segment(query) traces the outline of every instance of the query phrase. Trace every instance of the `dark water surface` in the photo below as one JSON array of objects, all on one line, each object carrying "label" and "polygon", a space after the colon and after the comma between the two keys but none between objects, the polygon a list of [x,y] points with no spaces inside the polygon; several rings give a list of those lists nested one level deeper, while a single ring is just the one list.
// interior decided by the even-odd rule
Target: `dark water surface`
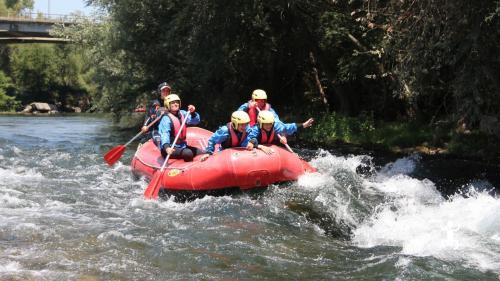
[{"label": "dark water surface", "polygon": [[500,280],[500,200],[495,190],[500,170],[499,166],[444,160],[429,160],[417,155],[384,161],[377,156],[361,155],[347,155],[334,151],[301,151],[320,172],[303,176],[298,182],[275,186],[256,192],[217,197],[208,196],[191,202],[179,203],[174,200],[150,201],[143,200],[142,193],[147,184],[144,180],[133,181],[128,165],[136,146],[131,146],[118,164],[109,169],[102,159],[103,154],[113,146],[127,141],[134,134],[115,131],[108,120],[90,117],[0,117],[0,280],[332,280]]}]

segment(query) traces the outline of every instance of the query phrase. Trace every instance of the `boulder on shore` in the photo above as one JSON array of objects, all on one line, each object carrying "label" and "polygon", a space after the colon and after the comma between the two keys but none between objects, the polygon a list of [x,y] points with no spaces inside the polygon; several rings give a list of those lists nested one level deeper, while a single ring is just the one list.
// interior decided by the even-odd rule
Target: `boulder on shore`
[{"label": "boulder on shore", "polygon": [[68,112],[81,113],[82,111],[83,110],[79,107],[72,106],[68,105],[67,104],[64,108],[64,111]]},{"label": "boulder on shore", "polygon": [[34,108],[30,105],[28,105],[20,112],[23,113],[31,113],[33,109]]},{"label": "boulder on shore", "polygon": [[42,113],[46,113],[51,111],[51,108],[49,104],[47,103],[35,102],[30,105],[35,109],[33,110],[35,110]]},{"label": "boulder on shore", "polygon": [[25,107],[21,112],[24,113],[34,113],[32,114],[41,113],[45,113],[54,114],[59,112],[57,106],[53,104],[44,103],[40,102],[33,102]]}]

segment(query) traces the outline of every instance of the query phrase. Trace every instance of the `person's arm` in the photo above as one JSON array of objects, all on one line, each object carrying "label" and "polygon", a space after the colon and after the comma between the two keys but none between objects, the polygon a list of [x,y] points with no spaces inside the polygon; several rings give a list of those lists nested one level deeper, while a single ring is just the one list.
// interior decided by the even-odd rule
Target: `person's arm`
[{"label": "person's arm", "polygon": [[196,112],[192,112],[194,113],[187,112],[183,110],[181,110],[181,115],[182,113],[184,117],[187,118],[186,124],[189,125],[198,125],[200,122],[200,115]]},{"label": "person's arm", "polygon": [[313,118],[309,118],[308,120],[302,123],[297,123],[297,125],[300,129],[300,127],[305,128],[307,128],[312,126],[314,122],[314,119]]},{"label": "person's arm", "polygon": [[207,154],[211,154],[210,155],[214,153],[215,147],[216,144],[220,144],[226,141],[229,137],[229,131],[228,131],[226,126],[222,126],[224,127],[221,127],[209,138],[206,150]]},{"label": "person's arm", "polygon": [[248,110],[248,102],[243,104],[236,110],[240,111],[244,111],[247,112]]},{"label": "person's arm", "polygon": [[[249,138],[247,137],[245,137],[245,138],[242,142],[240,146],[241,147],[247,147],[247,146],[249,142]],[[249,126],[247,126],[246,131],[247,136],[249,135],[253,127]]]},{"label": "person's arm", "polygon": [[148,127],[147,126],[149,125],[151,118],[152,117],[147,117],[149,118],[146,118],[144,122],[142,127],[141,128],[142,133],[146,133],[148,131]]},{"label": "person's arm", "polygon": [[212,135],[209,139],[207,143],[207,146],[205,150],[206,154],[211,155],[214,153],[216,143],[216,139],[215,135],[217,132],[213,134]]},{"label": "person's arm", "polygon": [[297,123],[289,123],[275,122],[274,125],[275,134],[280,142],[281,143],[285,145],[287,144],[287,140],[286,136],[291,135],[296,132],[298,127]]},{"label": "person's arm", "polygon": [[148,117],[147,115],[143,124],[143,126],[147,126],[150,122],[151,118],[151,116]]},{"label": "person's arm", "polygon": [[253,149],[253,148],[258,146],[258,134],[260,133],[260,129],[258,126],[254,126],[252,127],[251,127],[247,135],[246,140],[245,142],[247,143],[246,148],[249,150]]},{"label": "person's arm", "polygon": [[273,108],[270,108],[269,112],[270,110],[273,114],[275,119],[275,121],[279,121],[281,122],[277,113]]},{"label": "person's arm", "polygon": [[159,125],[158,131],[160,135],[160,147],[163,149],[165,149],[165,145],[167,148],[170,144],[170,136],[171,124],[170,118],[166,117],[164,118],[162,118]]},{"label": "person's arm", "polygon": [[297,131],[298,127],[298,123],[284,123],[280,121],[276,122],[276,120],[274,124],[274,129],[276,134],[280,134],[282,136],[286,136],[294,134]]},{"label": "person's arm", "polygon": [[216,144],[220,144],[227,140],[229,137],[229,132],[226,126],[222,126],[224,127],[221,127],[209,138],[207,146],[205,150],[206,154],[203,155],[200,159],[200,161],[205,161],[208,157],[214,153],[215,147]]}]

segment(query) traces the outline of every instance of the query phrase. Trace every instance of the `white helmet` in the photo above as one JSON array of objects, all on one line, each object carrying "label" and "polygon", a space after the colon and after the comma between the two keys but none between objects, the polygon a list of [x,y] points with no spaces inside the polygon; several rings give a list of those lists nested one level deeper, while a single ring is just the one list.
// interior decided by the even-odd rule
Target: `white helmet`
[{"label": "white helmet", "polygon": [[263,124],[273,124],[275,120],[274,114],[270,111],[266,110],[263,110],[259,112],[257,120],[261,129]]},{"label": "white helmet", "polygon": [[254,101],[258,99],[268,100],[267,99],[267,95],[265,91],[260,89],[257,89],[252,92],[252,100]]},{"label": "white helmet", "polygon": [[238,127],[238,125],[248,123],[250,122],[250,118],[248,114],[244,111],[236,111],[232,113],[231,118],[232,127],[236,130]]},{"label": "white helmet", "polygon": [[164,102],[165,108],[166,106],[169,111],[170,109],[170,102],[175,101],[179,101],[179,107],[181,103],[181,100],[179,96],[175,94],[170,94],[167,96],[166,97]]}]

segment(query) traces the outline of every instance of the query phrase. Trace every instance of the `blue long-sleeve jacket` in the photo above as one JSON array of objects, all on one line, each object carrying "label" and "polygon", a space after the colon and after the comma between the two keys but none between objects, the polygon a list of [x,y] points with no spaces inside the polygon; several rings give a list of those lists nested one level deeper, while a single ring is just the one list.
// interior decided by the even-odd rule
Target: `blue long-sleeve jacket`
[{"label": "blue long-sleeve jacket", "polygon": [[[279,134],[283,136],[283,135],[286,136],[294,134],[297,131],[298,127],[297,123],[284,123],[280,121],[275,121],[273,125],[273,128],[275,132],[275,135]],[[252,141],[254,144],[258,144],[258,142],[261,136],[261,129],[258,125],[251,127],[251,131],[248,135],[247,138],[247,143],[249,142],[248,141]],[[279,139],[278,135],[275,139]]]},{"label": "blue long-sleeve jacket", "polygon": [[[143,124],[143,126],[147,126],[153,122],[156,118],[160,116],[160,114],[159,110],[157,110],[156,106],[160,107],[160,104],[158,100],[153,100],[145,115],[145,120]],[[152,129],[156,129],[157,130],[159,122],[157,122],[153,127]]]},{"label": "blue long-sleeve jacket", "polygon": [[[160,122],[159,127],[159,131],[161,139],[160,142],[161,149],[166,145],[170,145],[171,141],[171,131],[173,127],[172,123],[170,119],[165,113]],[[188,114],[184,109],[179,111],[186,119],[186,125],[196,125],[200,123],[200,115],[196,112],[192,114],[190,113]],[[187,145],[186,141],[175,145],[176,148],[185,148]]]},{"label": "blue long-sleeve jacket", "polygon": [[[238,111],[244,111],[248,113],[249,109],[248,104],[248,102],[247,102],[243,104],[238,108]],[[275,121],[280,121],[279,118],[279,117],[276,112],[272,107],[270,107],[269,112],[270,110],[273,114],[275,118]]]},{"label": "blue long-sleeve jacket", "polygon": [[[221,144],[229,140],[230,136],[229,128],[225,125],[220,127],[219,128],[209,139],[206,151],[209,154],[213,154],[215,147],[216,144]],[[252,130],[250,126],[247,126],[246,130],[247,136],[240,145],[240,147],[246,147],[249,141],[248,136]],[[238,131],[236,131],[236,134],[238,138],[240,138],[242,134]],[[220,150],[224,149],[221,145]]]}]

